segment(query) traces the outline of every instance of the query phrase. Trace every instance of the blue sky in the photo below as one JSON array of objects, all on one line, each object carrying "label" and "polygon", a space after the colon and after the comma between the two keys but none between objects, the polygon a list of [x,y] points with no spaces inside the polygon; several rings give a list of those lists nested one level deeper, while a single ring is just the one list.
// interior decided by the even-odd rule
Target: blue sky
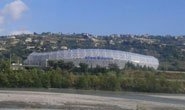
[{"label": "blue sky", "polygon": [[[185,0],[0,0],[0,10],[6,10],[7,5],[15,2],[16,1],[22,2],[22,5],[26,6],[21,9],[20,14],[22,15],[16,18],[16,14],[12,15],[11,10],[5,12],[3,11],[0,13],[0,17],[2,16],[6,19],[4,23],[0,24],[0,34],[8,34],[12,32],[20,31],[35,32],[41,33],[42,32],[53,32],[74,33],[72,32],[79,33],[83,32],[86,33],[90,33],[99,35],[112,34],[143,34],[164,35],[168,34],[175,35],[185,35]],[[16,5],[12,7],[16,9]]]}]

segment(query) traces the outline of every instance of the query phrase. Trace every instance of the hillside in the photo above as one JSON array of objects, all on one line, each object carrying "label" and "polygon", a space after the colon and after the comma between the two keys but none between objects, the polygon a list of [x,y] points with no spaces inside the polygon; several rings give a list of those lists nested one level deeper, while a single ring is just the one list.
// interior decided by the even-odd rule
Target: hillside
[{"label": "hillside", "polygon": [[119,50],[137,53],[154,56],[159,59],[160,63],[159,71],[160,70],[181,71],[185,71],[185,36],[164,36],[142,35],[118,35],[116,34],[104,36],[97,36],[85,33],[77,34],[76,33],[70,34],[54,33],[46,32],[48,33],[43,33],[39,34],[35,33],[32,35],[27,35],[5,36],[1,36],[0,39],[0,56],[1,60],[9,59],[11,55],[11,59],[12,63],[15,62],[21,62],[26,59],[27,56],[31,53],[35,51],[38,52],[42,52],[60,50],[70,49],[83,48],[95,48],[108,49]]}]

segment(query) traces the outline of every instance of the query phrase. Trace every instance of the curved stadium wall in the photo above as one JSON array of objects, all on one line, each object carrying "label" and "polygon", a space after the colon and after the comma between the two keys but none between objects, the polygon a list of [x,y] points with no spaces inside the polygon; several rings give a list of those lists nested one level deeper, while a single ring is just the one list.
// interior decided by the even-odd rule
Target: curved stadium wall
[{"label": "curved stadium wall", "polygon": [[24,64],[27,65],[37,66],[46,67],[47,65],[47,61],[52,60],[62,60],[65,62],[73,62],[78,68],[80,62],[81,63],[85,63],[89,65],[89,67],[95,67],[98,65],[102,67],[108,67],[110,63],[111,64],[116,64],[118,65],[120,69],[124,68],[126,63],[129,62],[135,64],[133,65],[138,65],[142,66],[151,67],[155,69],[157,69],[159,65],[159,60],[152,56],[143,55],[129,52],[115,50],[99,49],[74,49],[72,50],[67,50],[51,52],[37,53],[35,52],[31,53],[25,61]]}]

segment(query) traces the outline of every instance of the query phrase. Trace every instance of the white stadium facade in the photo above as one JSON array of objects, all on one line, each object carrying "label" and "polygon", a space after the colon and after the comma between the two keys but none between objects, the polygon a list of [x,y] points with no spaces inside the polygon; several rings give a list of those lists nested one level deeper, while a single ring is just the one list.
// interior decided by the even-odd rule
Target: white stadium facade
[{"label": "white stadium facade", "polygon": [[117,64],[119,67],[121,69],[125,67],[125,64],[129,62],[135,65],[150,67],[156,69],[158,68],[159,64],[159,63],[158,59],[152,56],[143,55],[134,53],[116,50],[100,49],[74,49],[70,50],[66,50],[50,52],[38,53],[34,52],[30,54],[24,62],[25,65],[30,65],[34,66],[47,67],[48,65],[47,66],[48,61],[52,60],[56,61],[58,60],[62,60],[65,62],[73,62],[75,66],[77,66],[78,67],[80,63],[85,63],[89,65],[89,67],[91,67],[93,68],[97,66],[98,65],[102,67],[107,67],[111,64]]}]

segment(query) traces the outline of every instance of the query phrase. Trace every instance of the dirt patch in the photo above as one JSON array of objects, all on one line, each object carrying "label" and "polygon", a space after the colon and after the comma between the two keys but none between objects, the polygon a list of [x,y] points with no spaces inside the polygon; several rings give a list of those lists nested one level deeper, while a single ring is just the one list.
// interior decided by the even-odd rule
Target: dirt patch
[{"label": "dirt patch", "polygon": [[181,107],[185,107],[184,103],[180,104],[179,103],[175,104],[160,102],[153,101],[143,100],[143,97],[140,96],[141,97],[142,100],[137,99],[139,96],[135,95],[131,95],[130,97],[137,97],[129,99],[131,98],[125,96],[124,98],[122,97],[111,97],[91,95],[79,94],[63,93],[43,92],[23,91],[9,91],[1,90],[0,93],[0,109],[8,108],[9,109],[50,109],[71,110],[185,110],[185,108],[181,108]]},{"label": "dirt patch", "polygon": [[167,106],[161,106],[151,105],[153,104],[149,105],[145,105],[141,104],[142,105],[137,105],[136,110],[185,110],[185,108],[183,107],[175,107],[169,106],[171,107]]},{"label": "dirt patch", "polygon": [[30,109],[28,108],[37,109],[47,109],[45,108],[49,109],[53,109],[68,110],[132,110],[130,109],[124,109],[117,106],[113,106],[100,104],[82,104],[70,103],[66,103],[62,105],[50,105],[35,103],[27,103],[23,102],[7,101],[1,101],[0,104],[0,109],[6,108],[23,109]]}]

